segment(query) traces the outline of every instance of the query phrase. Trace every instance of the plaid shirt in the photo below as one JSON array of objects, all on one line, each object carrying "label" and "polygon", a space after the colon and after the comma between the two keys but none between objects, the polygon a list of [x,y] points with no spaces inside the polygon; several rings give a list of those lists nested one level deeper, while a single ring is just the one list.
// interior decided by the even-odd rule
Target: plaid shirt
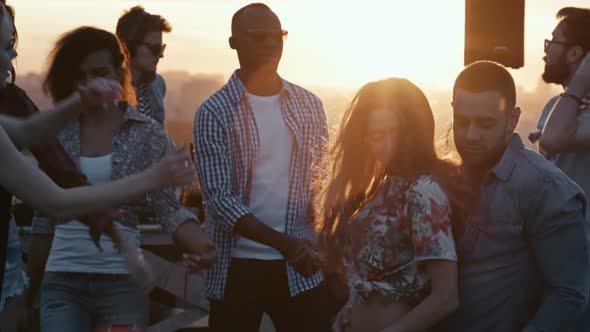
[{"label": "plaid shirt", "polygon": [[[194,135],[198,175],[201,183],[205,204],[205,220],[210,237],[220,248],[218,261],[209,271],[207,285],[207,297],[216,300],[223,298],[231,257],[231,251],[239,236],[233,232],[233,228],[238,219],[252,213],[248,207],[252,170],[259,146],[259,139],[254,115],[245,96],[245,88],[235,72],[228,83],[202,104],[195,114]],[[316,96],[300,87],[283,80],[283,89],[281,93],[281,110],[286,124],[293,133],[294,143],[289,172],[289,200],[287,208],[286,227],[286,234],[297,239],[312,239],[315,235],[311,212],[312,200],[311,186],[313,179],[313,166],[323,154],[328,138],[327,120],[320,100]],[[294,270],[292,266],[287,265],[288,280],[292,297],[315,287],[323,280],[320,273],[308,278],[303,277]]]},{"label": "plaid shirt", "polygon": [[[71,159],[56,138],[42,145],[30,148],[30,150],[39,163],[39,167],[58,185],[63,188],[69,188],[89,185],[85,175],[81,173],[75,163]],[[17,117],[27,117],[39,111],[36,106],[22,89],[13,84],[8,84],[0,93],[0,114],[5,114]],[[90,226],[92,237],[97,241],[101,233],[106,227],[119,213],[113,210],[108,210],[101,213],[95,213],[80,218],[80,220]]]}]

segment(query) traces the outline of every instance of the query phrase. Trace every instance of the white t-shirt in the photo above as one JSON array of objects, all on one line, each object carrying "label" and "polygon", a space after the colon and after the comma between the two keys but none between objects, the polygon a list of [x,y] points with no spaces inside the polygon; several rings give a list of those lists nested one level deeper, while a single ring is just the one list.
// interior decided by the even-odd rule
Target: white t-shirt
[{"label": "white t-shirt", "polygon": [[[46,266],[46,271],[55,272],[75,272],[121,274],[129,274],[127,264],[110,238],[103,234],[100,238],[101,249],[97,248],[89,233],[89,227],[77,220],[55,226],[55,233],[50,254]],[[91,184],[110,182],[112,170],[112,154],[94,158],[80,157],[80,169],[86,176]],[[133,244],[140,246],[140,236],[137,230],[114,223],[114,225],[125,238]]]},{"label": "white t-shirt", "polygon": [[[248,206],[256,217],[267,225],[280,232],[285,232],[287,208],[289,196],[289,170],[293,146],[293,134],[286,124],[281,111],[281,95],[267,96],[258,96],[247,93],[246,95],[254,115],[256,123],[260,145],[256,155],[252,172],[251,187]],[[280,252],[268,246],[240,237],[232,251],[232,257],[271,260],[284,258]]]}]

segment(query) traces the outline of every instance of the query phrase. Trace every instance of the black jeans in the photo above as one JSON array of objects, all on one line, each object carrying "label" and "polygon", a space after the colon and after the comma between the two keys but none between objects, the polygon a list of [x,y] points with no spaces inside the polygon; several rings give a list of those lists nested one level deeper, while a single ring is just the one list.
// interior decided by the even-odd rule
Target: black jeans
[{"label": "black jeans", "polygon": [[288,284],[286,263],[282,260],[274,260],[270,261],[251,259],[233,259],[231,262],[223,301],[211,301],[209,320],[209,330],[216,332],[229,332],[233,331],[250,332],[258,332],[263,312],[269,315],[278,332],[331,332],[331,320],[333,312],[329,302],[327,289],[323,283],[315,288],[291,297]]}]

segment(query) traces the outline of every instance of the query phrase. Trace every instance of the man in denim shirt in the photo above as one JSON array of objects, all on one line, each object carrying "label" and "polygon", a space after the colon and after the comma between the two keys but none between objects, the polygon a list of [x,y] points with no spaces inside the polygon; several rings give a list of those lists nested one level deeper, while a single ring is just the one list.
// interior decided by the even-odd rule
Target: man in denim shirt
[{"label": "man in denim shirt", "polygon": [[462,166],[466,185],[475,193],[474,200],[462,213],[455,211],[454,229],[459,259],[459,280],[460,306],[457,312],[441,324],[441,331],[496,331],[500,332],[565,331],[583,312],[588,297],[590,274],[589,243],[585,221],[585,199],[580,188],[556,167],[539,154],[525,148],[519,135],[514,133],[521,110],[516,106],[515,84],[507,70],[494,62],[477,62],[466,68],[455,81],[453,101],[453,130],[455,143],[463,162]]}]

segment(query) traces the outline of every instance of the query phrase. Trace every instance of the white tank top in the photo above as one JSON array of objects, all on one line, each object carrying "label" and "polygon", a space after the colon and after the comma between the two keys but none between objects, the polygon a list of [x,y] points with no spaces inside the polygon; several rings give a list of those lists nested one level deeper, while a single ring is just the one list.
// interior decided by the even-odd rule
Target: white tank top
[{"label": "white tank top", "polygon": [[[119,274],[129,274],[124,258],[119,253],[111,239],[103,234],[100,238],[101,249],[97,248],[89,233],[89,227],[77,220],[55,226],[55,233],[50,254],[46,266],[46,271],[55,272],[73,272]],[[80,169],[86,176],[91,184],[105,183],[111,181],[112,169],[112,154],[99,157],[80,157]],[[115,223],[114,225],[129,243],[140,246],[140,236],[137,230]]]}]

